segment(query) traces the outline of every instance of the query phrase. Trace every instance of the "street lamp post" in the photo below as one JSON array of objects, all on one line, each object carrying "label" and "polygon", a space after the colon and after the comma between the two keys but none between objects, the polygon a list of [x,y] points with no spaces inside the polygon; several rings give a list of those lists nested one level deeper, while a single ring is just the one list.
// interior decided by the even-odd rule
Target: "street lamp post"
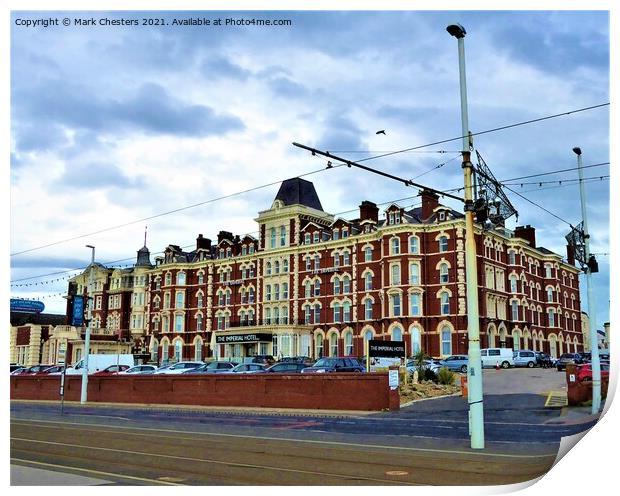
[{"label": "street lamp post", "polygon": [[474,211],[472,169],[470,151],[471,145],[468,121],[464,41],[466,30],[459,23],[446,27],[448,33],[458,39],[461,110],[462,136],[462,166],[464,173],[465,220],[466,224],[465,247],[466,282],[468,345],[468,368],[467,372],[468,380],[469,425],[471,449],[484,449],[484,418],[479,320],[478,282],[474,222]]},{"label": "street lamp post", "polygon": [[583,178],[581,150],[578,146],[572,149],[577,156],[579,181],[580,185],[580,195],[583,224],[584,252],[584,269],[586,277],[587,291],[588,311],[590,324],[591,357],[592,379],[592,414],[598,414],[600,409],[601,399],[601,375],[596,324],[595,300],[593,296],[592,286],[590,257],[589,235],[586,208],[586,193]]},{"label": "street lamp post", "polygon": [[91,245],[86,245],[86,247],[91,249],[91,263],[89,267],[89,273],[87,297],[87,313],[84,352],[84,366],[82,372],[81,397],[81,404],[85,404],[87,401],[88,375],[88,362],[90,346],[91,321],[92,317],[92,308],[93,300],[92,296],[93,288],[93,274],[95,255],[95,247]]}]

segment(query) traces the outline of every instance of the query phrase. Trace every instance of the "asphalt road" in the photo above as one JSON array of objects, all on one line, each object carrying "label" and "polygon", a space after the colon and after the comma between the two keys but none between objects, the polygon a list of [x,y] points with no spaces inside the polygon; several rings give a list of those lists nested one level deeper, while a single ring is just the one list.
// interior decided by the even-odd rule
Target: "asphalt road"
[{"label": "asphalt road", "polygon": [[[451,397],[415,403],[397,412],[336,415],[317,413],[310,415],[271,412],[194,410],[183,408],[163,408],[66,404],[63,415],[56,403],[11,402],[11,464],[66,473],[70,477],[88,477],[103,484],[142,485],[400,485],[489,485],[514,483],[532,479],[544,474],[553,465],[561,438],[587,429],[595,423],[563,422],[560,409],[544,408],[545,391],[561,389],[563,375],[550,370],[485,371],[485,450],[470,450],[469,445],[466,399]],[[540,378],[529,380],[532,374],[539,374]],[[490,394],[494,389],[505,394]]]}]

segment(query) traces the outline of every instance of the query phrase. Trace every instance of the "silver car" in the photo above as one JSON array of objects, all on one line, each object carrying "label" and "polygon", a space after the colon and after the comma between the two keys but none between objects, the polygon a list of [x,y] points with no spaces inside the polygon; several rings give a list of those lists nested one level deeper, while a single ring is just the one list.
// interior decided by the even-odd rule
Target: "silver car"
[{"label": "silver car", "polygon": [[188,370],[197,368],[205,364],[204,362],[192,361],[181,361],[171,366],[164,368],[157,369],[154,373],[156,375],[172,375],[181,374]]},{"label": "silver car", "polygon": [[518,350],[513,352],[513,358],[515,367],[525,367],[532,368],[536,366],[537,361],[535,352],[530,350]]}]

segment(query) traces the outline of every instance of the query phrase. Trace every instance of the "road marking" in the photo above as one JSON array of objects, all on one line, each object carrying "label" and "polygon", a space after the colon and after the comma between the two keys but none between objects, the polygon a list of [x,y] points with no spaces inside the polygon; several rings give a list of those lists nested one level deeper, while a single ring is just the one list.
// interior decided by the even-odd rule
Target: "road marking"
[{"label": "road marking", "polygon": [[409,472],[405,471],[395,470],[391,470],[393,471],[389,471],[385,472],[386,475],[393,476],[405,476],[409,474]]},{"label": "road marking", "polygon": [[[352,475],[330,473],[297,469],[293,469],[273,466],[233,462],[209,459],[169,455],[111,448],[99,447],[87,445],[81,445],[57,442],[11,437],[10,440],[75,448],[81,448],[89,450],[95,450],[126,454],[187,461],[221,465],[232,467],[251,468],[284,472],[295,473],[332,477],[343,479],[351,479]],[[377,482],[394,482],[389,480],[369,477],[355,477],[356,479]],[[420,485],[412,482],[401,481],[402,484],[413,485]]]},{"label": "road marking", "polygon": [[48,463],[34,461],[30,460],[14,458],[10,458],[10,462],[21,462],[27,464],[32,464],[47,467],[64,469],[72,471],[85,472],[85,473],[108,476],[116,478],[120,478],[133,480],[142,482],[157,483],[165,485],[170,485],[177,486],[182,484],[160,480],[137,477],[135,476],[123,475],[116,473],[112,473],[90,469],[80,468]]},{"label": "road marking", "polygon": [[[370,444],[329,441],[299,439],[293,438],[285,438],[266,436],[257,436],[210,432],[201,432],[167,429],[166,432],[170,434],[185,434],[194,436],[198,434],[208,436],[214,436],[234,438],[263,440],[270,441],[280,441],[298,443],[303,443],[355,447],[420,452],[453,454],[472,455],[487,457],[538,459],[542,457],[557,457],[557,452],[537,455],[521,454],[487,453],[458,450],[447,450],[428,448],[424,448],[393,446]],[[157,434],[148,434],[153,437],[159,437],[168,438],[171,436],[165,435],[161,435],[161,429],[141,427],[112,426],[97,424],[84,424],[61,421],[20,419],[11,423],[18,424],[23,421],[25,425],[37,423],[63,424],[69,426],[92,427],[127,430],[136,430],[159,433]],[[147,434],[133,433],[135,435],[147,435]]]},{"label": "road marking", "polygon": [[545,403],[545,407],[563,407],[568,405],[567,397],[567,393],[562,391],[550,391],[548,395],[547,399]]}]

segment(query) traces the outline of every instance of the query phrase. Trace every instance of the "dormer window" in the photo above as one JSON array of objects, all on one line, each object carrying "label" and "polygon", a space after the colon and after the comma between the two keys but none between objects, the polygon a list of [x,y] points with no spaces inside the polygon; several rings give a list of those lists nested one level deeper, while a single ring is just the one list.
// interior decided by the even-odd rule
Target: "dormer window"
[{"label": "dormer window", "polygon": [[311,242],[311,237],[310,233],[306,233],[304,237],[304,244],[310,244]]},{"label": "dormer window", "polygon": [[232,254],[231,248],[227,248],[226,251],[226,257],[229,258],[233,255]]},{"label": "dormer window", "polygon": [[249,246],[249,254],[254,254],[254,246],[253,244]]},{"label": "dormer window", "polygon": [[319,232],[317,231],[316,230],[313,234],[313,243],[318,243],[319,241]]},{"label": "dormer window", "polygon": [[244,245],[243,244],[241,252],[242,256],[245,256],[247,253],[247,247],[248,246]]},{"label": "dormer window", "polygon": [[389,224],[392,225],[395,223],[395,219],[394,212],[390,212],[389,215]]},{"label": "dormer window", "polygon": [[332,235],[333,240],[338,240],[339,238],[339,229],[334,229],[333,232],[333,237]]},{"label": "dormer window", "polygon": [[446,216],[444,211],[440,211],[438,215],[439,222],[440,221],[444,221],[446,217]]},{"label": "dormer window", "polygon": [[349,233],[347,228],[343,228],[342,233],[342,238],[344,239],[348,238],[348,235]]}]

